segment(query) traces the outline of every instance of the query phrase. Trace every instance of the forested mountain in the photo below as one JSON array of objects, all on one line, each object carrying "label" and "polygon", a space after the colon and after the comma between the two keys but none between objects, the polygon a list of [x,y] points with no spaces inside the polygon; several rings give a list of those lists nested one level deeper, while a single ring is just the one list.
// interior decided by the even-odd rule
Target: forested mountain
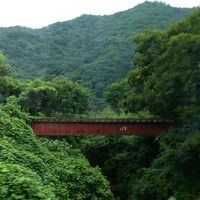
[{"label": "forested mountain", "polygon": [[200,98],[199,94],[200,74],[199,62],[200,64],[200,35],[199,23],[200,17],[200,11],[199,9],[192,14],[192,15],[181,21],[172,25],[164,31],[159,29],[153,29],[144,31],[135,35],[134,39],[136,56],[133,61],[136,66],[123,81],[112,84],[108,89],[105,95],[107,100],[115,110],[123,110],[126,112],[136,113],[146,109],[155,116],[174,120],[187,117],[189,118],[193,115],[199,113]]},{"label": "forested mountain", "polygon": [[[1,30],[1,39],[4,43],[4,49],[16,55],[16,60],[9,58],[13,62],[21,62],[23,68],[17,69],[28,76],[25,65],[31,64],[33,73],[28,77],[35,75],[46,75],[46,78],[38,78],[31,80],[23,80],[17,79],[12,68],[4,55],[0,51],[0,192],[0,200],[7,200],[130,200],[200,200],[200,194],[200,56],[200,7],[187,17],[165,29],[150,29],[137,33],[133,38],[135,55],[133,61],[135,66],[124,79],[110,85],[104,94],[112,112],[109,117],[119,117],[118,113],[123,112],[124,117],[163,118],[172,120],[172,126],[168,132],[157,136],[83,136],[70,136],[63,138],[41,138],[35,136],[30,125],[32,119],[56,118],[57,120],[65,118],[80,118],[90,116],[90,93],[87,88],[64,76],[57,76],[51,77],[50,74],[70,73],[75,79],[75,72],[91,65],[94,69],[91,73],[98,82],[97,75],[106,79],[109,67],[102,70],[103,64],[97,68],[89,63],[97,62],[88,57],[88,64],[81,65],[84,56],[97,53],[88,47],[88,55],[85,47],[81,41],[84,37],[81,31],[86,25],[82,22],[91,16],[84,16],[66,23],[66,27],[78,22],[80,30],[76,33],[67,33],[74,39],[66,40],[67,44],[75,45],[78,49],[67,51],[68,45],[63,45],[66,39],[59,39],[63,32],[62,28],[64,23],[60,23],[38,30],[34,30],[18,27]],[[119,52],[119,58],[127,53],[131,55],[133,51],[128,45],[121,51],[118,34],[111,42],[114,49],[114,40],[118,46],[116,55],[106,54],[115,50],[104,47],[101,54],[96,56],[96,60],[106,56],[108,62],[116,63],[116,71],[119,63],[114,59]],[[69,52],[77,54],[77,65],[68,72],[64,65],[57,69],[54,61],[59,62],[64,58],[66,62],[75,58]],[[149,9],[158,6],[160,10],[173,9],[178,13],[180,10],[157,3],[145,3],[127,12],[144,9],[148,5]],[[120,62],[127,63],[132,59],[128,57]],[[98,49],[91,39],[91,43],[93,50]],[[119,71],[115,76],[119,78],[124,75]],[[91,29],[87,34],[96,32],[91,24]],[[52,63],[40,70],[45,62],[49,64],[51,60]],[[93,17],[96,22],[104,17]],[[152,12],[148,19],[157,15]],[[99,44],[104,45],[104,40],[99,40]],[[115,15],[122,16],[126,11]],[[81,77],[89,74],[82,72]],[[123,35],[130,36],[125,31]],[[92,83],[85,80],[85,84]],[[100,70],[99,74],[94,70]],[[104,88],[103,82],[99,82]],[[108,79],[105,84],[112,80]],[[55,38],[53,42],[49,39]],[[106,44],[110,43],[105,39]],[[107,117],[104,112],[103,117]]]},{"label": "forested mountain", "polygon": [[126,11],[107,16],[101,16],[83,15],[73,20],[63,22],[59,22],[40,29],[33,29],[21,27],[0,28],[0,50],[5,54],[12,66],[16,68],[17,73],[19,77],[25,79],[37,76],[65,75],[94,90],[96,95],[100,96],[105,88],[111,83],[124,77],[132,67],[131,61],[133,57],[133,51],[134,47],[131,40],[132,36],[137,33],[142,31],[147,28],[157,27],[164,28],[172,22],[179,20],[189,13],[190,9],[173,8],[162,3],[154,2],[146,2]]},{"label": "forested mountain", "polygon": [[[200,9],[198,9],[189,16],[180,22],[174,24],[164,31],[157,29],[147,30],[137,34],[134,38],[136,56],[134,60],[135,67],[123,81],[111,84],[106,93],[106,98],[114,110],[132,113],[145,113],[155,117],[171,119],[173,122],[173,127],[166,135],[156,137],[154,141],[150,138],[138,138],[132,141],[128,139],[129,143],[124,140],[116,140],[98,139],[98,146],[95,141],[87,150],[88,156],[98,162],[106,172],[108,174],[112,174],[119,179],[114,179],[114,183],[121,186],[121,190],[122,194],[129,193],[127,200],[192,200],[199,200],[200,198],[200,126],[200,24]],[[103,159],[97,159],[97,155],[101,158],[103,153],[110,144],[113,147],[104,155],[111,155],[103,161]],[[118,166],[114,169],[109,166]],[[119,178],[121,175],[126,178]],[[118,153],[115,152],[118,147]]]}]

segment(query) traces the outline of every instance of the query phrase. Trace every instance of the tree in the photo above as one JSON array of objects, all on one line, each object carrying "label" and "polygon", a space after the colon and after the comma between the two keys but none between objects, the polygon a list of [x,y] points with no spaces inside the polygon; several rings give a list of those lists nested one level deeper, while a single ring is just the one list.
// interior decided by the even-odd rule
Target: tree
[{"label": "tree", "polygon": [[57,92],[57,95],[55,105],[55,112],[60,113],[64,116],[77,115],[83,114],[88,111],[89,107],[89,97],[87,89],[83,87],[77,83],[70,80],[66,78],[62,77],[56,77],[58,78],[54,78],[50,81],[54,86]]},{"label": "tree", "polygon": [[13,71],[12,67],[8,64],[6,59],[4,55],[3,56],[2,52],[0,52],[0,77],[8,76],[12,75]]},{"label": "tree", "polygon": [[55,194],[52,192],[52,188],[48,187],[50,186],[45,186],[42,182],[42,180],[36,173],[31,170],[19,165],[15,164],[8,164],[0,163],[0,198],[3,200],[25,200],[23,199],[32,200],[56,200]]},{"label": "tree", "polygon": [[13,68],[8,64],[6,59],[4,55],[0,52],[0,86],[0,103],[5,102],[7,97],[11,96],[12,95],[18,96],[20,94],[21,90],[21,86],[19,82],[20,81],[18,81],[12,77],[13,73]]},{"label": "tree", "polygon": [[25,111],[30,113],[32,116],[36,116],[43,115],[47,117],[70,117],[78,115],[83,114],[89,109],[89,99],[88,95],[87,90],[78,84],[70,80],[63,77],[57,77],[59,78],[54,78],[48,81],[38,79],[28,82],[25,87],[24,91],[20,94],[19,98],[19,102],[22,107]]},{"label": "tree", "polygon": [[25,122],[23,113],[20,111],[20,107],[16,105],[15,109],[13,108],[15,105],[14,101],[10,96],[9,101],[10,105],[0,105],[0,112],[1,115],[0,120],[0,162],[0,194],[3,200],[9,199],[11,191],[15,199],[35,199],[41,199],[48,191],[47,200],[52,194],[52,200],[55,193],[56,199],[79,199],[84,200],[88,199],[113,200],[114,198],[109,186],[108,182],[102,174],[98,167],[91,167],[89,163],[80,150],[72,148],[70,144],[65,141],[54,140],[50,140],[46,138],[37,138],[32,131],[31,127]]},{"label": "tree", "polygon": [[[200,36],[199,38],[200,29],[195,28],[199,26],[199,21],[194,19],[199,17],[200,13],[199,9],[190,16],[181,22],[174,25],[164,32],[157,30],[148,30],[139,34],[134,37],[134,41],[136,45],[136,54],[134,61],[136,68],[131,71],[128,76],[125,95],[122,91],[122,98],[115,104],[119,105],[124,111],[136,113],[144,109],[149,110],[153,115],[175,120],[177,119],[189,117],[194,112],[198,113],[200,109],[200,96],[199,87],[200,67],[199,65],[200,61],[199,57],[200,51]],[[114,90],[113,92],[110,96],[114,95]],[[120,89],[120,83],[118,87]]]},{"label": "tree", "polygon": [[20,94],[19,99],[20,104],[25,111],[30,113],[32,116],[36,116],[40,114],[42,114],[48,116],[52,116],[54,112],[54,105],[57,94],[57,92],[55,88],[51,83],[43,81],[38,79],[38,81],[36,78],[36,80],[29,82],[25,90]]}]

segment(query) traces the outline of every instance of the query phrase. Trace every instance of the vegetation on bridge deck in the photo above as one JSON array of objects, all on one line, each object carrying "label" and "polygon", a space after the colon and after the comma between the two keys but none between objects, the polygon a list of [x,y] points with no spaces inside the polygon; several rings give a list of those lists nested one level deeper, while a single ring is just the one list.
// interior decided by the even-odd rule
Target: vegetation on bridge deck
[{"label": "vegetation on bridge deck", "polygon": [[56,122],[64,123],[62,122],[70,123],[98,123],[96,124],[101,123],[172,123],[172,121],[171,120],[153,119],[140,119],[122,118],[34,118],[31,120],[33,124],[35,122],[41,123]]}]

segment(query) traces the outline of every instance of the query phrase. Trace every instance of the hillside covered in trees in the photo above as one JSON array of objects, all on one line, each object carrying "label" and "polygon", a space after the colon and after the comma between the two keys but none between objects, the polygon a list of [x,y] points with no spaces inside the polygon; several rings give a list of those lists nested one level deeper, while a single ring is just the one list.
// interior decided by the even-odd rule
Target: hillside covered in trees
[{"label": "hillside covered in trees", "polygon": [[[123,165],[116,169],[117,177],[125,171],[130,170],[131,175],[125,172],[126,178],[122,184],[122,189],[125,183],[125,188],[130,187],[128,199],[135,200],[141,200],[154,199],[159,200],[172,199],[183,200],[192,199],[196,200],[200,199],[200,125],[200,56],[200,8],[191,15],[185,19],[172,25],[165,31],[157,29],[147,30],[136,35],[133,40],[136,46],[135,51],[136,55],[134,61],[136,68],[129,72],[128,76],[120,82],[112,84],[106,91],[105,96],[112,108],[118,112],[123,111],[129,113],[146,113],[146,117],[156,117],[173,120],[174,126],[166,135],[153,138],[138,138],[127,144],[132,147],[128,150],[120,149],[118,154],[113,157],[113,152],[111,149],[111,155],[105,162],[101,163],[106,172],[109,168],[108,163],[123,161]],[[89,151],[89,156],[93,155],[93,151]],[[107,142],[102,143],[107,147]],[[112,141],[112,145],[117,143]],[[116,182],[120,183],[121,179]],[[100,147],[96,146],[97,150]]]},{"label": "hillside covered in trees", "polygon": [[[133,57],[134,67],[123,79],[112,84],[108,87],[104,94],[106,100],[110,106],[109,117],[120,117],[121,111],[125,117],[155,118],[169,119],[173,121],[173,126],[168,133],[154,137],[140,136],[115,136],[111,137],[101,136],[71,136],[64,138],[41,138],[34,135],[30,125],[32,119],[38,119],[47,117],[66,118],[89,117],[91,108],[90,101],[90,91],[85,87],[67,77],[67,73],[62,76],[58,76],[50,70],[50,66],[41,71],[42,66],[37,65],[33,62],[45,61],[36,56],[40,54],[47,55],[42,49],[44,37],[49,36],[53,33],[41,36],[41,43],[35,41],[28,47],[35,51],[27,53],[22,52],[27,46],[21,47],[17,50],[16,41],[22,44],[21,36],[14,42],[14,35],[9,45],[9,51],[22,56],[18,61],[8,55],[8,59],[0,52],[0,200],[7,200],[124,200],[200,200],[200,194],[200,61],[200,9],[196,9],[187,17],[176,23],[172,24],[167,28],[163,29],[165,25],[159,27],[162,29],[149,29],[141,32],[133,33],[133,43],[131,48],[127,47],[122,51],[128,51],[130,58],[125,59],[128,63]],[[24,58],[24,62],[32,65],[33,73],[30,77],[37,76],[33,69],[38,70],[43,77],[27,80],[21,80],[17,78],[11,62],[22,62]],[[150,9],[159,7],[159,14],[161,10],[172,9],[176,14],[185,15],[189,10],[172,8],[159,3],[151,3],[147,2],[133,9],[139,10],[144,14],[140,9]],[[59,23],[39,30],[24,29],[29,34],[36,35],[47,29],[53,30],[54,26],[63,25]],[[22,34],[20,26],[1,30],[0,41],[5,36],[2,30],[12,35],[12,29],[15,36],[17,30]],[[25,65],[21,65],[18,71],[28,75]],[[85,18],[89,20],[90,16],[82,16],[74,21]],[[150,17],[142,22],[149,24]],[[35,58],[32,62],[28,59],[31,55]],[[50,45],[46,50],[52,52]],[[114,16],[125,14],[125,11]],[[105,117],[107,113],[101,113]],[[106,18],[111,16],[99,17]]]},{"label": "hillside covered in trees", "polygon": [[88,95],[86,89],[77,84],[63,77],[55,78],[48,81],[40,79],[24,82],[16,80],[13,75],[11,66],[7,62],[3,54],[0,54],[0,81],[1,85],[0,90],[0,166],[0,200],[39,200],[88,199],[104,199],[112,200],[114,198],[109,186],[109,182],[105,178],[98,167],[92,167],[88,161],[78,148],[74,148],[65,140],[53,140],[42,138],[36,138],[30,126],[30,121],[32,117],[74,117],[85,113],[88,109]]},{"label": "hillside covered in trees", "polygon": [[65,75],[91,89],[98,97],[101,96],[104,90],[109,84],[119,80],[125,76],[129,70],[133,67],[131,63],[133,56],[133,52],[134,46],[131,40],[132,36],[142,31],[147,28],[165,28],[171,23],[181,19],[189,13],[191,9],[174,8],[162,3],[154,2],[146,2],[131,9],[108,16],[101,16],[83,15],[73,20],[64,22],[59,22],[40,29],[32,29],[21,27],[0,28],[0,49],[8,59],[11,65],[16,68],[18,76],[23,79],[31,78],[37,76],[44,76]]}]

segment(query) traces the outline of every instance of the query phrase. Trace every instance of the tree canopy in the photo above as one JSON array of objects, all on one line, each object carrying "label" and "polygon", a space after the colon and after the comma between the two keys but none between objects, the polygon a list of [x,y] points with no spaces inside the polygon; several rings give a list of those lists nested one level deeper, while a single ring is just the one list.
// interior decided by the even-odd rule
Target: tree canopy
[{"label": "tree canopy", "polygon": [[[51,76],[24,81],[17,80],[3,54],[0,53],[0,184],[0,199],[5,200],[29,199],[68,200],[111,200],[118,199],[141,200],[200,200],[200,117],[199,113],[200,99],[200,59],[200,10],[196,9],[193,14],[181,21],[172,25],[167,30],[149,29],[137,34],[133,38],[135,51],[134,62],[135,68],[131,70],[127,77],[119,82],[113,83],[105,93],[105,97],[110,105],[100,113],[100,117],[121,117],[164,118],[173,120],[173,126],[168,133],[154,137],[140,136],[123,136],[115,137],[99,136],[55,138],[41,138],[35,136],[30,125],[31,118],[49,117],[64,118],[88,116],[90,108],[90,99],[93,93],[78,83],[60,75],[59,69],[53,72],[60,76]],[[86,25],[90,26],[90,31],[94,31],[89,16],[84,16],[68,23],[73,27],[78,24],[80,31],[73,37],[77,38]],[[59,45],[63,43],[67,37],[62,40],[57,37],[53,44],[53,50],[52,59],[63,55]],[[26,49],[26,42],[21,40],[21,27],[14,27],[18,31],[9,33],[11,38],[15,38]],[[116,59],[113,46],[106,43],[106,48],[112,49],[108,57],[103,54],[105,59],[123,62],[120,57]],[[63,33],[63,22],[46,28],[51,36],[52,31]],[[96,54],[94,53],[87,57],[82,73],[87,67],[89,75],[93,78],[94,74],[90,71],[91,67],[89,63]],[[146,8],[144,5],[155,6],[165,9],[161,3],[147,3],[134,8],[139,10],[141,15]],[[93,79],[91,86],[99,95],[103,84]],[[23,51],[20,46],[18,50],[10,49],[20,57]],[[126,18],[126,12],[115,14],[115,17]],[[66,40],[66,42],[76,42],[77,47],[82,48],[80,41]],[[106,76],[98,75],[102,81],[108,78],[109,72]],[[47,55],[41,49],[37,47],[40,54]],[[41,64],[45,64],[43,59],[36,59]],[[37,54],[29,52],[34,58],[38,58]],[[36,50],[33,46],[27,45],[29,49]],[[130,53],[129,47],[122,50]],[[104,62],[95,62],[97,67]],[[97,16],[92,23],[97,24]],[[33,32],[30,38],[36,37]],[[152,11],[150,18],[155,16]],[[181,9],[171,9],[177,12]],[[144,30],[142,25],[138,30]],[[103,73],[108,73],[105,67]],[[40,73],[46,73],[44,68]],[[30,58],[30,65],[34,65]],[[51,59],[53,67],[55,63]],[[77,56],[81,55],[78,50]],[[165,20],[161,23],[165,25]],[[126,58],[127,63],[130,58]],[[97,83],[94,87],[93,83]]]},{"label": "tree canopy", "polygon": [[134,35],[148,28],[153,28],[157,27],[163,29],[171,23],[181,19],[189,13],[192,9],[174,8],[162,3],[156,2],[148,2],[148,1],[131,9],[108,16],[103,16],[83,15],[73,20],[56,23],[40,29],[33,29],[22,27],[0,28],[0,48],[17,71],[18,77],[24,79],[42,76],[56,76],[63,75],[69,77],[74,80],[91,89],[98,98],[94,100],[96,106],[102,106],[102,99],[98,100],[102,95],[103,92],[108,85],[125,77],[128,71],[132,69],[131,61],[133,56],[133,51],[134,47],[130,38]]},{"label": "tree canopy", "polygon": [[[135,56],[134,61],[136,68],[132,70],[123,81],[112,84],[106,91],[105,96],[111,107],[119,112],[122,111],[133,113],[139,113],[144,110],[149,111],[147,117],[172,119],[175,127],[170,130],[168,134],[159,136],[155,138],[145,138],[147,143],[137,144],[137,138],[131,140],[135,146],[127,150],[121,149],[119,145],[116,145],[118,148],[115,153],[111,150],[105,155],[108,155],[101,164],[105,172],[110,172],[106,165],[114,159],[118,159],[114,162],[123,162],[124,165],[114,172],[119,176],[125,172],[126,177],[125,182],[121,182],[123,178],[114,182],[120,185],[121,191],[125,190],[129,200],[141,200],[154,199],[158,200],[171,199],[184,200],[191,199],[195,200],[200,198],[200,178],[199,165],[200,145],[199,108],[200,104],[199,97],[200,57],[200,40],[199,36],[200,30],[200,11],[198,8],[192,15],[181,21],[170,26],[166,31],[154,29],[147,30],[134,36],[133,40],[135,43]],[[89,156],[93,156],[94,149],[87,148]],[[103,147],[113,144],[113,140],[109,142],[103,142]],[[142,161],[149,161],[146,163],[141,161],[139,158],[144,155],[145,157]],[[91,146],[98,149],[93,142]]]},{"label": "tree canopy", "polygon": [[30,113],[33,116],[38,116],[42,115],[48,117],[75,117],[76,115],[80,115],[86,113],[89,109],[89,94],[87,90],[78,84],[66,78],[62,77],[58,77],[47,81],[40,79],[36,79],[32,81],[28,81],[28,82],[24,84],[24,88],[19,97],[19,102],[23,110]]},{"label": "tree canopy", "polygon": [[[195,112],[198,114],[200,102],[199,90],[200,64],[199,66],[200,40],[199,33],[196,27],[199,27],[199,21],[195,19],[198,18],[200,14],[200,10],[196,10],[191,16],[180,22],[169,27],[166,31],[156,30],[147,30],[144,32],[137,34],[134,38],[136,55],[134,61],[136,68],[130,72],[127,78],[116,86],[115,84],[111,85],[106,94],[106,98],[111,104],[113,108],[122,109],[127,112],[137,112],[143,109],[147,109],[154,115],[169,119],[174,119],[182,117],[186,117]],[[121,95],[116,102],[112,102],[112,94],[116,96],[116,89]],[[188,25],[190,28],[186,29]],[[185,28],[183,32],[183,27]]]}]

